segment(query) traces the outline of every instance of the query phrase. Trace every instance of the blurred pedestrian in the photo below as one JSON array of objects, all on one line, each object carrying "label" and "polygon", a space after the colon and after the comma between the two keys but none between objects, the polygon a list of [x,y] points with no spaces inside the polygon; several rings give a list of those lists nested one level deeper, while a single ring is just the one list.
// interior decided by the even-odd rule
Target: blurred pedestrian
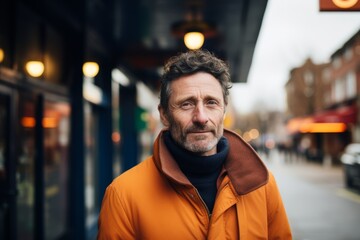
[{"label": "blurred pedestrian", "polygon": [[165,66],[161,86],[159,110],[161,120],[165,127],[159,134],[154,144],[154,153],[144,161],[117,177],[108,187],[104,196],[100,213],[98,239],[248,239],[291,239],[291,232],[282,200],[274,178],[251,147],[234,132],[224,129],[223,124],[231,84],[229,70],[225,63],[207,51],[197,50],[180,54],[170,59]]}]

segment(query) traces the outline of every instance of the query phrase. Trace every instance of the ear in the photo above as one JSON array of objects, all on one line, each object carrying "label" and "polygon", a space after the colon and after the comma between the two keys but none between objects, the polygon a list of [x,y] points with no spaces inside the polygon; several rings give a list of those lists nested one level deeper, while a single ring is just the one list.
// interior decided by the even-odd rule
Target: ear
[{"label": "ear", "polygon": [[169,121],[165,110],[159,105],[158,106],[158,110],[160,115],[160,119],[163,125],[167,127],[169,126]]}]

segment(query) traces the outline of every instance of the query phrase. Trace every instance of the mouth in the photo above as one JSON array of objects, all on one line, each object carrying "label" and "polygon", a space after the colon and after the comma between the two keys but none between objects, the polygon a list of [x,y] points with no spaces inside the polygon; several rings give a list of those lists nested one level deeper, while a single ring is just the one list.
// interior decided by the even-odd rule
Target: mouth
[{"label": "mouth", "polygon": [[211,131],[190,131],[192,132],[188,132],[191,133],[207,133]]},{"label": "mouth", "polygon": [[211,131],[191,131],[189,132],[188,133],[188,134],[193,135],[204,135],[211,134]]},{"label": "mouth", "polygon": [[195,135],[201,135],[214,134],[214,133],[213,129],[212,129],[208,127],[201,128],[193,126],[193,127],[188,128],[186,132],[186,134]]}]

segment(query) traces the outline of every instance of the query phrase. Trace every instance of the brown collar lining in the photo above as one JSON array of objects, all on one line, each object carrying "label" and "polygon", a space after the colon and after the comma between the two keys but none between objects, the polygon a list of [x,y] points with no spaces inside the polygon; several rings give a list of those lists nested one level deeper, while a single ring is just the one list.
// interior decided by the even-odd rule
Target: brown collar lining
[{"label": "brown collar lining", "polygon": [[[230,146],[228,155],[225,161],[224,167],[228,174],[229,178],[237,193],[237,194],[242,195],[246,194],[266,184],[268,180],[268,173],[267,169],[262,161],[255,151],[238,135],[230,130],[224,129],[224,135],[227,139]],[[154,144],[154,157],[155,163],[159,169],[161,171],[169,177],[179,183],[189,185],[189,181],[181,171],[176,162],[167,149],[163,140],[163,130],[159,135]]]},{"label": "brown collar lining", "polygon": [[252,191],[262,186],[267,183],[268,179],[268,173],[267,169],[262,161],[255,151],[251,148],[249,144],[245,142],[242,138],[235,133],[228,130],[224,130],[224,135],[228,140],[230,147],[228,157],[225,163],[225,168],[232,183],[236,191],[239,195],[243,195]]}]

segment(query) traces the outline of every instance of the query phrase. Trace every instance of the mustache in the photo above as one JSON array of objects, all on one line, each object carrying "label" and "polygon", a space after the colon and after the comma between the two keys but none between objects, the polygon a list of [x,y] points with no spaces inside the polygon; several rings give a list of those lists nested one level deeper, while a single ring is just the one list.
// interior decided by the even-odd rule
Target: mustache
[{"label": "mustache", "polygon": [[188,127],[185,132],[186,133],[188,133],[200,131],[209,131],[213,132],[214,130],[214,129],[206,125],[193,125],[189,127]]}]

